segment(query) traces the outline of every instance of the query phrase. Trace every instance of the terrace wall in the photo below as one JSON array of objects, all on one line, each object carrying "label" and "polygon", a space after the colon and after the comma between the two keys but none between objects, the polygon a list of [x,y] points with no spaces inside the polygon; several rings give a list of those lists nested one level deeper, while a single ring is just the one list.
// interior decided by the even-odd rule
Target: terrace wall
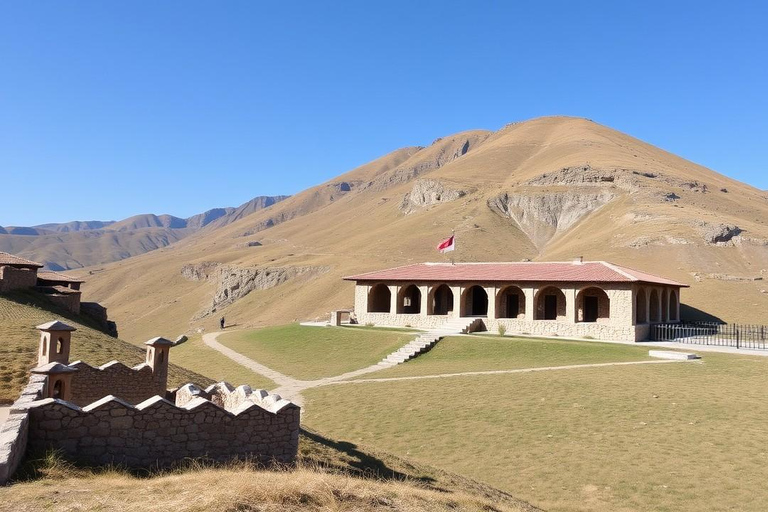
[{"label": "terrace wall", "polygon": [[14,473],[20,464],[27,449],[29,419],[27,406],[40,399],[47,384],[47,377],[42,375],[32,375],[28,384],[24,389],[20,396],[12,406],[8,417],[0,430],[0,485],[5,484]]},{"label": "terrace wall", "polygon": [[71,401],[75,404],[81,406],[87,405],[108,395],[113,395],[131,404],[137,404],[156,395],[166,397],[166,380],[161,372],[155,373],[149,364],[143,363],[131,368],[117,361],[113,361],[99,367],[93,367],[81,361],[77,361],[68,365],[78,370],[72,377],[72,396]]}]

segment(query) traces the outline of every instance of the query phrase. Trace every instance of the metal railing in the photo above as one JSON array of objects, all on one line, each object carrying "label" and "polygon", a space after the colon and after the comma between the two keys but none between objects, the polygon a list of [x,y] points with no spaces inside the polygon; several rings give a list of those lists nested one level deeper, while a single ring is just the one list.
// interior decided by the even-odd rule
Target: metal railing
[{"label": "metal railing", "polygon": [[732,347],[739,349],[768,349],[768,326],[745,324],[730,324],[711,322],[689,322],[685,323],[652,324],[650,330],[650,340],[655,341],[672,341],[683,343]]}]

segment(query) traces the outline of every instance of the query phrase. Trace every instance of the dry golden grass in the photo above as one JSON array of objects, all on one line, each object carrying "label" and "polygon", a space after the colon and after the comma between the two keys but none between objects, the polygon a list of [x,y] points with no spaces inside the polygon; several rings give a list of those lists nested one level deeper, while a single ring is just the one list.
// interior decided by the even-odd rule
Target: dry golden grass
[{"label": "dry golden grass", "polygon": [[[768,268],[768,249],[758,241],[768,239],[768,200],[765,193],[610,129],[583,119],[557,117],[537,119],[513,125],[493,133],[478,131],[449,136],[418,152],[413,147],[399,150],[225,227],[199,233],[166,248],[106,266],[106,270],[89,277],[87,292],[105,303],[128,339],[145,339],[156,332],[189,332],[197,327],[214,328],[219,315],[192,321],[196,313],[210,305],[215,287],[209,283],[186,281],[179,273],[185,263],[212,261],[245,266],[317,265],[330,267],[330,271],[307,281],[299,279],[265,291],[255,291],[222,311],[229,321],[243,327],[286,324],[297,319],[324,317],[330,310],[353,306],[353,283],[343,282],[341,276],[412,262],[441,260],[434,250],[434,243],[456,228],[458,249],[453,255],[460,261],[568,260],[577,254],[589,259],[603,259],[657,273],[694,285],[683,292],[682,301],[727,320],[756,322],[768,307],[768,296],[761,281],[721,281],[705,276],[716,273],[753,278]],[[612,189],[617,198],[538,249],[512,220],[500,218],[487,207],[487,200],[501,193],[531,193],[525,182],[542,174],[589,163],[592,168],[626,169],[653,174],[639,190]],[[397,209],[405,193],[411,191],[415,174],[469,191],[465,197],[405,216]],[[759,242],[730,247],[706,245],[695,222],[734,223]],[[685,190],[679,183],[695,181],[707,185],[707,193]],[[537,187],[533,192],[586,189],[578,186]],[[445,163],[465,141],[470,143],[467,154]],[[286,220],[266,230],[258,231],[268,219]],[[633,248],[629,245],[644,236],[652,240],[648,245]],[[340,192],[336,185],[343,181],[351,184],[351,192]],[[243,241],[258,240],[263,246],[243,248]],[[675,202],[663,201],[670,191],[681,197]],[[695,282],[692,272],[700,272],[704,281]]]},{"label": "dry golden grass", "polygon": [[500,491],[459,476],[422,465],[415,465],[385,454],[364,451],[351,444],[332,441],[314,432],[304,432],[301,440],[299,460],[294,468],[265,469],[243,462],[215,466],[190,463],[171,471],[139,475],[115,468],[90,469],[74,467],[52,454],[26,468],[27,477],[0,491],[0,511],[25,511],[116,510],[133,511],[156,510],[203,511],[437,511],[499,511],[532,512],[537,509]]},{"label": "dry golden grass", "polygon": [[[60,319],[78,329],[73,334],[71,361],[82,360],[96,367],[112,360],[118,360],[129,366],[144,362],[145,351],[120,339],[113,338],[90,326],[87,318],[75,316],[50,304],[46,299],[33,292],[17,292],[0,296],[0,379],[0,403],[11,403],[16,399],[28,380],[29,370],[37,364],[37,353],[40,334],[34,326],[56,319]],[[205,385],[212,383],[211,379],[188,370],[172,363],[169,368],[169,386],[177,386],[189,382]]]}]

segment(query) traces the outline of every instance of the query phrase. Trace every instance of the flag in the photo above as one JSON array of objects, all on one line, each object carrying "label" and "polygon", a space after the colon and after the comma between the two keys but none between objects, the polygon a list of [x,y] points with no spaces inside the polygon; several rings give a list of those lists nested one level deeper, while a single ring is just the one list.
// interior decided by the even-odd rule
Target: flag
[{"label": "flag", "polygon": [[437,249],[439,252],[443,253],[455,250],[455,237],[454,235],[442,241],[438,244]]}]

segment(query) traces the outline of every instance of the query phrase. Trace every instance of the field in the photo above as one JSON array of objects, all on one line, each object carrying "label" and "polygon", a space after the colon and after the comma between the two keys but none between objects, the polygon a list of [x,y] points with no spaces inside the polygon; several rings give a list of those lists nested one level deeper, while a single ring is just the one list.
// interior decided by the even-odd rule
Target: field
[{"label": "field", "polygon": [[[547,510],[657,510],[662,511],[735,510],[763,510],[768,497],[764,482],[768,437],[765,419],[768,415],[768,358],[707,353],[701,362],[649,364],[383,382],[359,382],[307,390],[305,423],[328,434],[371,445],[488,483]],[[558,341],[508,339],[484,354],[472,350],[497,341],[466,337],[442,340],[434,350],[405,365],[367,376],[371,378],[486,369],[512,368],[584,362],[647,360],[647,350],[639,347]],[[538,346],[539,359],[532,350]]]},{"label": "field", "polygon": [[[77,328],[72,337],[71,361],[82,360],[95,366],[114,360],[118,360],[130,366],[144,362],[145,351],[122,340],[113,338],[87,325],[87,320],[51,306],[45,299],[34,293],[29,292],[0,295],[0,379],[0,403],[11,403],[17,398],[20,391],[28,381],[28,370],[36,365],[39,339],[40,335],[35,326],[58,318]],[[205,385],[213,382],[209,379],[172,363],[169,368],[169,386],[176,386],[189,382]],[[175,358],[172,351],[171,362]]]},{"label": "field", "polygon": [[200,334],[190,336],[188,341],[171,350],[171,359],[174,363],[196,372],[203,374],[216,382],[225,381],[235,386],[246,384],[255,389],[265,389],[270,390],[276,387],[275,383],[269,379],[234,363],[225,356],[203,344]]},{"label": "field", "polygon": [[415,335],[406,331],[360,327],[327,328],[317,327],[310,327],[293,324],[291,325],[228,333],[218,337],[218,341],[230,348],[273,369],[297,379],[310,380],[333,376],[374,364],[393,351],[409,342]]}]

